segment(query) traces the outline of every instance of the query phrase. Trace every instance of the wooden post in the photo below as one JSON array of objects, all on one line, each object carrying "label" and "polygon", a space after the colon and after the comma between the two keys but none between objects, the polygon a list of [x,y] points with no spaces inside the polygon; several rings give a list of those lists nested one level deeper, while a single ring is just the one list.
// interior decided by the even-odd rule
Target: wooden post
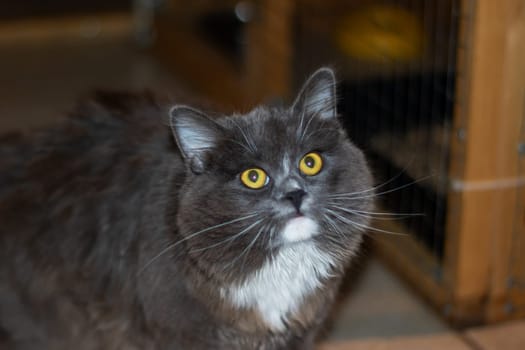
[{"label": "wooden post", "polygon": [[257,3],[256,18],[247,31],[248,43],[248,49],[246,53],[246,81],[250,82],[251,102],[268,102],[260,99],[280,97],[287,97],[291,90],[293,45],[292,41],[294,0],[265,0]]},{"label": "wooden post", "polygon": [[[515,179],[516,185],[500,192],[499,197],[501,205],[497,206],[494,215],[505,220],[495,220],[495,224],[492,228],[493,264],[489,301],[493,306],[489,311],[488,317],[490,321],[508,317],[515,312],[513,304],[525,305],[525,291],[521,290],[520,295],[515,295],[515,301],[509,293],[514,286],[515,279],[525,280],[525,275],[514,276],[512,270],[525,263],[525,248],[518,245],[516,240],[524,241],[525,232],[523,213],[518,208],[523,208],[525,179],[523,146],[525,141],[523,132],[525,115],[525,2],[521,0],[508,1],[505,8],[504,59],[502,77],[503,81],[499,108],[502,121],[502,142],[500,146],[501,156],[497,165],[506,168],[506,175]],[[521,309],[516,315],[525,315],[525,310]]]},{"label": "wooden post", "polygon": [[518,148],[523,110],[525,79],[523,48],[525,41],[523,27],[525,3],[521,0],[508,0],[502,1],[478,0],[476,4],[470,41],[470,54],[460,53],[459,59],[467,62],[468,70],[461,73],[458,82],[458,104],[456,110],[456,133],[458,137],[452,145],[450,178],[453,192],[450,196],[449,215],[445,263],[445,279],[451,290],[451,296],[455,314],[459,319],[474,313],[475,308],[481,310],[486,301],[498,297],[505,293],[505,274],[509,266],[504,262],[510,251],[509,244],[512,233],[518,189],[523,184],[518,173]]}]

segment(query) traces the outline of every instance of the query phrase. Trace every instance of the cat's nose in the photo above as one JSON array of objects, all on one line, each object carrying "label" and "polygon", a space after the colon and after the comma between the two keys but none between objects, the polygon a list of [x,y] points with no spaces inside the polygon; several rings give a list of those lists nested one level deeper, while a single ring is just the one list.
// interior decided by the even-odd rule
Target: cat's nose
[{"label": "cat's nose", "polygon": [[303,199],[306,194],[306,192],[300,189],[292,191],[291,191],[285,194],[284,198],[287,200],[290,200],[297,212],[299,213]]}]

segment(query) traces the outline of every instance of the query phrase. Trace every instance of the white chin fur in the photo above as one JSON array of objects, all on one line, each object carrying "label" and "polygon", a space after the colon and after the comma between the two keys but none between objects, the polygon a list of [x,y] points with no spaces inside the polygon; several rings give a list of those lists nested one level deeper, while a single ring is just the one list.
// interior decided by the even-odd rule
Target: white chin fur
[{"label": "white chin fur", "polygon": [[307,240],[312,237],[318,234],[318,224],[313,220],[306,217],[302,216],[300,217],[294,218],[289,221],[284,228],[281,234],[281,238],[284,243],[292,243]]},{"label": "white chin fur", "polygon": [[[229,300],[234,306],[242,308],[252,308],[259,312],[268,327],[274,331],[284,331],[287,318],[291,317],[299,309],[305,298],[322,285],[322,280],[330,276],[334,262],[333,257],[319,249],[313,241],[304,241],[305,237],[310,237],[317,232],[317,225],[313,220],[299,218],[289,224],[289,230],[287,239],[303,240],[298,243],[282,247],[273,258],[266,261],[262,267],[249,276],[242,284],[221,288],[222,297]],[[300,227],[304,230],[294,230]]]}]

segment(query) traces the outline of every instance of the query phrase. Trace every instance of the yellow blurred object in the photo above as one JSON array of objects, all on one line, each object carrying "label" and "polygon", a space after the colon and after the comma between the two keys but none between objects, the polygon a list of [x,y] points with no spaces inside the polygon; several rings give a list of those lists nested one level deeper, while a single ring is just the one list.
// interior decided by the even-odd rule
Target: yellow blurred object
[{"label": "yellow blurred object", "polygon": [[423,31],[417,17],[409,11],[395,7],[383,5],[375,5],[353,12],[345,17],[338,28],[336,39],[340,50],[347,55],[365,61],[376,63],[387,63],[392,61],[401,62],[406,62],[421,56],[423,45]]}]

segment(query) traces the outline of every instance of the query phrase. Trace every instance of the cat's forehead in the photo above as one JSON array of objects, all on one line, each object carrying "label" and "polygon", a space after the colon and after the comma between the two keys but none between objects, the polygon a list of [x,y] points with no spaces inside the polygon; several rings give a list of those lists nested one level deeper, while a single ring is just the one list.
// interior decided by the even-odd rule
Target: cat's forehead
[{"label": "cat's forehead", "polygon": [[225,121],[228,131],[227,142],[230,146],[220,152],[227,151],[223,155],[234,159],[234,163],[241,167],[248,165],[284,166],[296,162],[298,157],[312,151],[320,151],[335,148],[340,139],[339,123],[332,121],[321,121],[317,118],[307,115],[295,115],[292,109],[266,108],[257,108],[249,113],[230,117]]},{"label": "cat's forehead", "polygon": [[238,141],[251,146],[256,146],[260,149],[266,149],[274,152],[283,151],[289,152],[294,148],[299,147],[303,144],[308,142],[308,133],[304,133],[306,124],[309,123],[307,127],[311,132],[320,127],[316,120],[311,120],[305,116],[302,123],[300,116],[295,115],[292,109],[259,107],[246,114],[234,116],[229,120],[229,128],[233,135]]},{"label": "cat's forehead", "polygon": [[285,110],[275,110],[264,108],[258,108],[246,114],[230,116],[222,120],[225,130],[224,139],[215,150],[215,158],[219,160],[220,167],[228,169],[231,173],[236,173],[246,167],[255,166],[262,167],[266,169],[278,167],[283,162],[283,158],[292,152],[297,152],[297,140],[291,131],[293,127],[287,128],[285,121],[291,115],[284,115],[289,112]]},{"label": "cat's forehead", "polygon": [[271,108],[260,106],[245,114],[239,115],[235,115],[230,118],[230,121],[243,127],[244,130],[252,132],[256,135],[266,131],[272,132],[283,131],[283,127],[290,126],[296,122],[293,111],[289,109],[279,108]]}]

